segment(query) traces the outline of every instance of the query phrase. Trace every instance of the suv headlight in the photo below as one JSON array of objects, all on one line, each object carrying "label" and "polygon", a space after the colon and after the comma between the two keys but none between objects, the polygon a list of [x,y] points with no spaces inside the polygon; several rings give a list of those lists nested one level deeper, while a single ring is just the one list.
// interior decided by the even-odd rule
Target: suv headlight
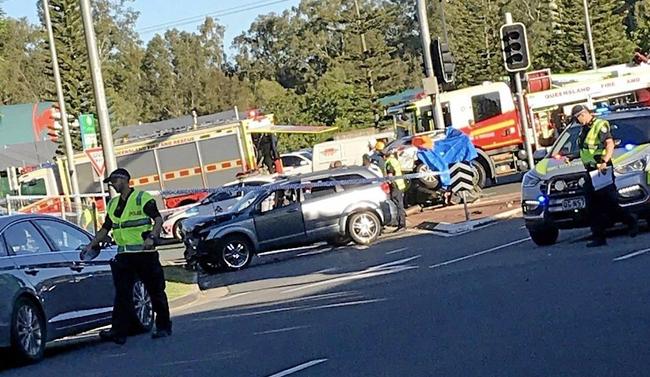
[{"label": "suv headlight", "polygon": [[648,156],[641,158],[615,168],[615,172],[620,175],[644,171],[646,168]]},{"label": "suv headlight", "polygon": [[530,171],[524,175],[522,182],[522,186],[525,187],[534,187],[536,186],[541,182],[541,178],[539,177],[531,171]]}]

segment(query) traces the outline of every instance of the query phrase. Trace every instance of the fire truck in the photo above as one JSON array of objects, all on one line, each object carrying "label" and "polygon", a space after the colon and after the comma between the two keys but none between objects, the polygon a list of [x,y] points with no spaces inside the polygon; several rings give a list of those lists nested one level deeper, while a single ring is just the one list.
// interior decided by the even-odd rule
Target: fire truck
[{"label": "fire truck", "polygon": [[[162,207],[170,209],[198,202],[207,196],[206,188],[215,188],[232,181],[240,174],[258,168],[253,134],[272,133],[314,133],[331,132],[335,127],[274,125],[273,114],[265,115],[250,114],[247,119],[221,119],[203,124],[188,124],[181,127],[162,129],[158,127],[154,134],[143,134],[137,132],[141,126],[131,126],[114,136],[117,165],[127,169],[132,177],[130,182],[133,187],[153,193]],[[18,178],[20,194],[48,196],[21,208],[19,212],[60,213],[62,203],[59,196],[70,195],[70,186],[62,161],[25,171]],[[74,159],[81,193],[101,193],[103,189],[101,183],[103,176],[99,176],[91,164],[90,156],[80,152]],[[187,192],[189,188],[195,192]]]},{"label": "fire truck", "polygon": [[[477,173],[477,184],[482,187],[490,181],[494,181],[501,177],[529,169],[524,134],[520,119],[518,107],[508,84],[504,82],[486,82],[481,85],[440,93],[440,99],[445,127],[455,127],[469,136],[477,149],[479,156],[473,163]],[[636,103],[650,105],[650,66],[619,65],[571,75],[558,75],[557,81],[549,70],[531,72],[527,77],[527,87],[524,104],[528,118],[529,130],[534,147],[549,145],[557,135],[558,123],[552,119],[554,114],[569,114],[572,106],[581,103],[587,104],[593,108],[602,104]],[[411,90],[404,93],[382,99],[386,115],[391,118],[398,137],[433,133],[434,129],[431,99],[421,90]],[[427,170],[425,166],[414,159],[411,166],[402,167],[407,171]],[[422,182],[430,188],[432,182]]]}]

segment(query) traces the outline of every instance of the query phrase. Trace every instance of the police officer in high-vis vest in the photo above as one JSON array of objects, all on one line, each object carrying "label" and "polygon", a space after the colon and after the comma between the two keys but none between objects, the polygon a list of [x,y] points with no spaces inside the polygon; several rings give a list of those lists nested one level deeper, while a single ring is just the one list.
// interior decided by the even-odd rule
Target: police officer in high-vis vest
[{"label": "police officer in high-vis vest", "polygon": [[131,323],[133,310],[132,295],[134,280],[139,279],[144,284],[150,296],[155,316],[156,327],[151,338],[157,338],[169,336],[172,330],[168,302],[165,292],[165,282],[164,275],[155,246],[162,228],[162,218],[152,196],[145,192],[132,189],[129,185],[130,175],[127,170],[120,168],[112,172],[104,182],[112,186],[119,195],[108,202],[106,219],[103,225],[89,245],[84,248],[81,254],[82,260],[90,259],[99,245],[107,236],[110,231],[118,248],[118,252],[111,265],[115,289],[115,296],[111,329],[99,332],[102,339],[124,345]]},{"label": "police officer in high-vis vest", "polygon": [[[403,194],[406,187],[405,179],[399,178],[397,179],[392,179],[391,184],[390,198],[395,204],[397,208],[397,215],[398,225],[396,232],[406,228],[406,215],[404,207],[404,198]],[[395,156],[395,153],[390,151],[386,152],[382,150],[385,161],[386,177],[401,177],[402,175],[401,165]]]},{"label": "police officer in high-vis vest", "polygon": [[[597,170],[603,173],[613,169],[612,160],[615,145],[609,122],[605,120],[594,117],[585,105],[575,105],[572,110],[572,116],[582,127],[579,138],[580,146],[580,157],[587,170],[591,172]],[[589,215],[592,233],[592,241],[588,243],[586,247],[596,247],[606,245],[606,227],[612,218],[623,222],[628,226],[630,236],[634,237],[638,232],[638,227],[636,219],[618,204],[617,193],[613,178],[610,185],[595,190],[592,184],[590,188]]]}]

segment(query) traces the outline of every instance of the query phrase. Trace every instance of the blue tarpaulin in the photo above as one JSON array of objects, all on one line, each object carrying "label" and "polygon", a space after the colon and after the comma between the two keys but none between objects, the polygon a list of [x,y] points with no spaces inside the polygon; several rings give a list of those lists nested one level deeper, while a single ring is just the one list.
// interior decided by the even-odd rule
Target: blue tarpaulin
[{"label": "blue tarpaulin", "polygon": [[448,187],[451,180],[449,172],[449,166],[462,161],[470,161],[478,157],[478,155],[474,146],[468,136],[456,129],[449,127],[446,131],[445,139],[435,141],[433,149],[420,149],[417,154],[418,159],[426,164],[432,171],[440,172],[440,179],[444,189]]}]

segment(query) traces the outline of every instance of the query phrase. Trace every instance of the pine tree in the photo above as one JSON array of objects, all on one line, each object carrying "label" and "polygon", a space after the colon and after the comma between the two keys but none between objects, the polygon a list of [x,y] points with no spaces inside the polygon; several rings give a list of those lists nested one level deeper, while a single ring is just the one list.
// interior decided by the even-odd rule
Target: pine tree
[{"label": "pine tree", "polygon": [[624,0],[590,0],[589,5],[593,34],[594,47],[598,65],[603,66],[625,63],[629,61],[633,54],[634,44],[628,38],[625,27],[624,22],[627,16]]},{"label": "pine tree", "polygon": [[650,53],[650,0],[634,0],[630,8],[631,10],[628,14],[628,31],[632,39],[641,50],[646,54]]},{"label": "pine tree", "polygon": [[490,80],[497,80],[506,74],[503,64],[499,29],[503,22],[504,9],[507,4],[506,0],[467,0],[460,2],[453,2],[448,5],[449,15],[448,19],[449,23],[450,47],[454,53],[457,64],[456,78],[459,85],[471,85]]},{"label": "pine tree", "polygon": [[[77,118],[84,113],[93,113],[95,109],[87,52],[84,36],[84,32],[78,0],[50,0],[50,11],[58,59],[67,114],[72,118]],[[70,134],[74,150],[82,150],[80,130],[70,125]],[[55,102],[57,96],[53,87],[48,93],[49,99]],[[47,72],[54,82],[51,67]],[[64,148],[60,145],[57,153],[61,155]],[[48,58],[48,67],[52,66]]]}]

